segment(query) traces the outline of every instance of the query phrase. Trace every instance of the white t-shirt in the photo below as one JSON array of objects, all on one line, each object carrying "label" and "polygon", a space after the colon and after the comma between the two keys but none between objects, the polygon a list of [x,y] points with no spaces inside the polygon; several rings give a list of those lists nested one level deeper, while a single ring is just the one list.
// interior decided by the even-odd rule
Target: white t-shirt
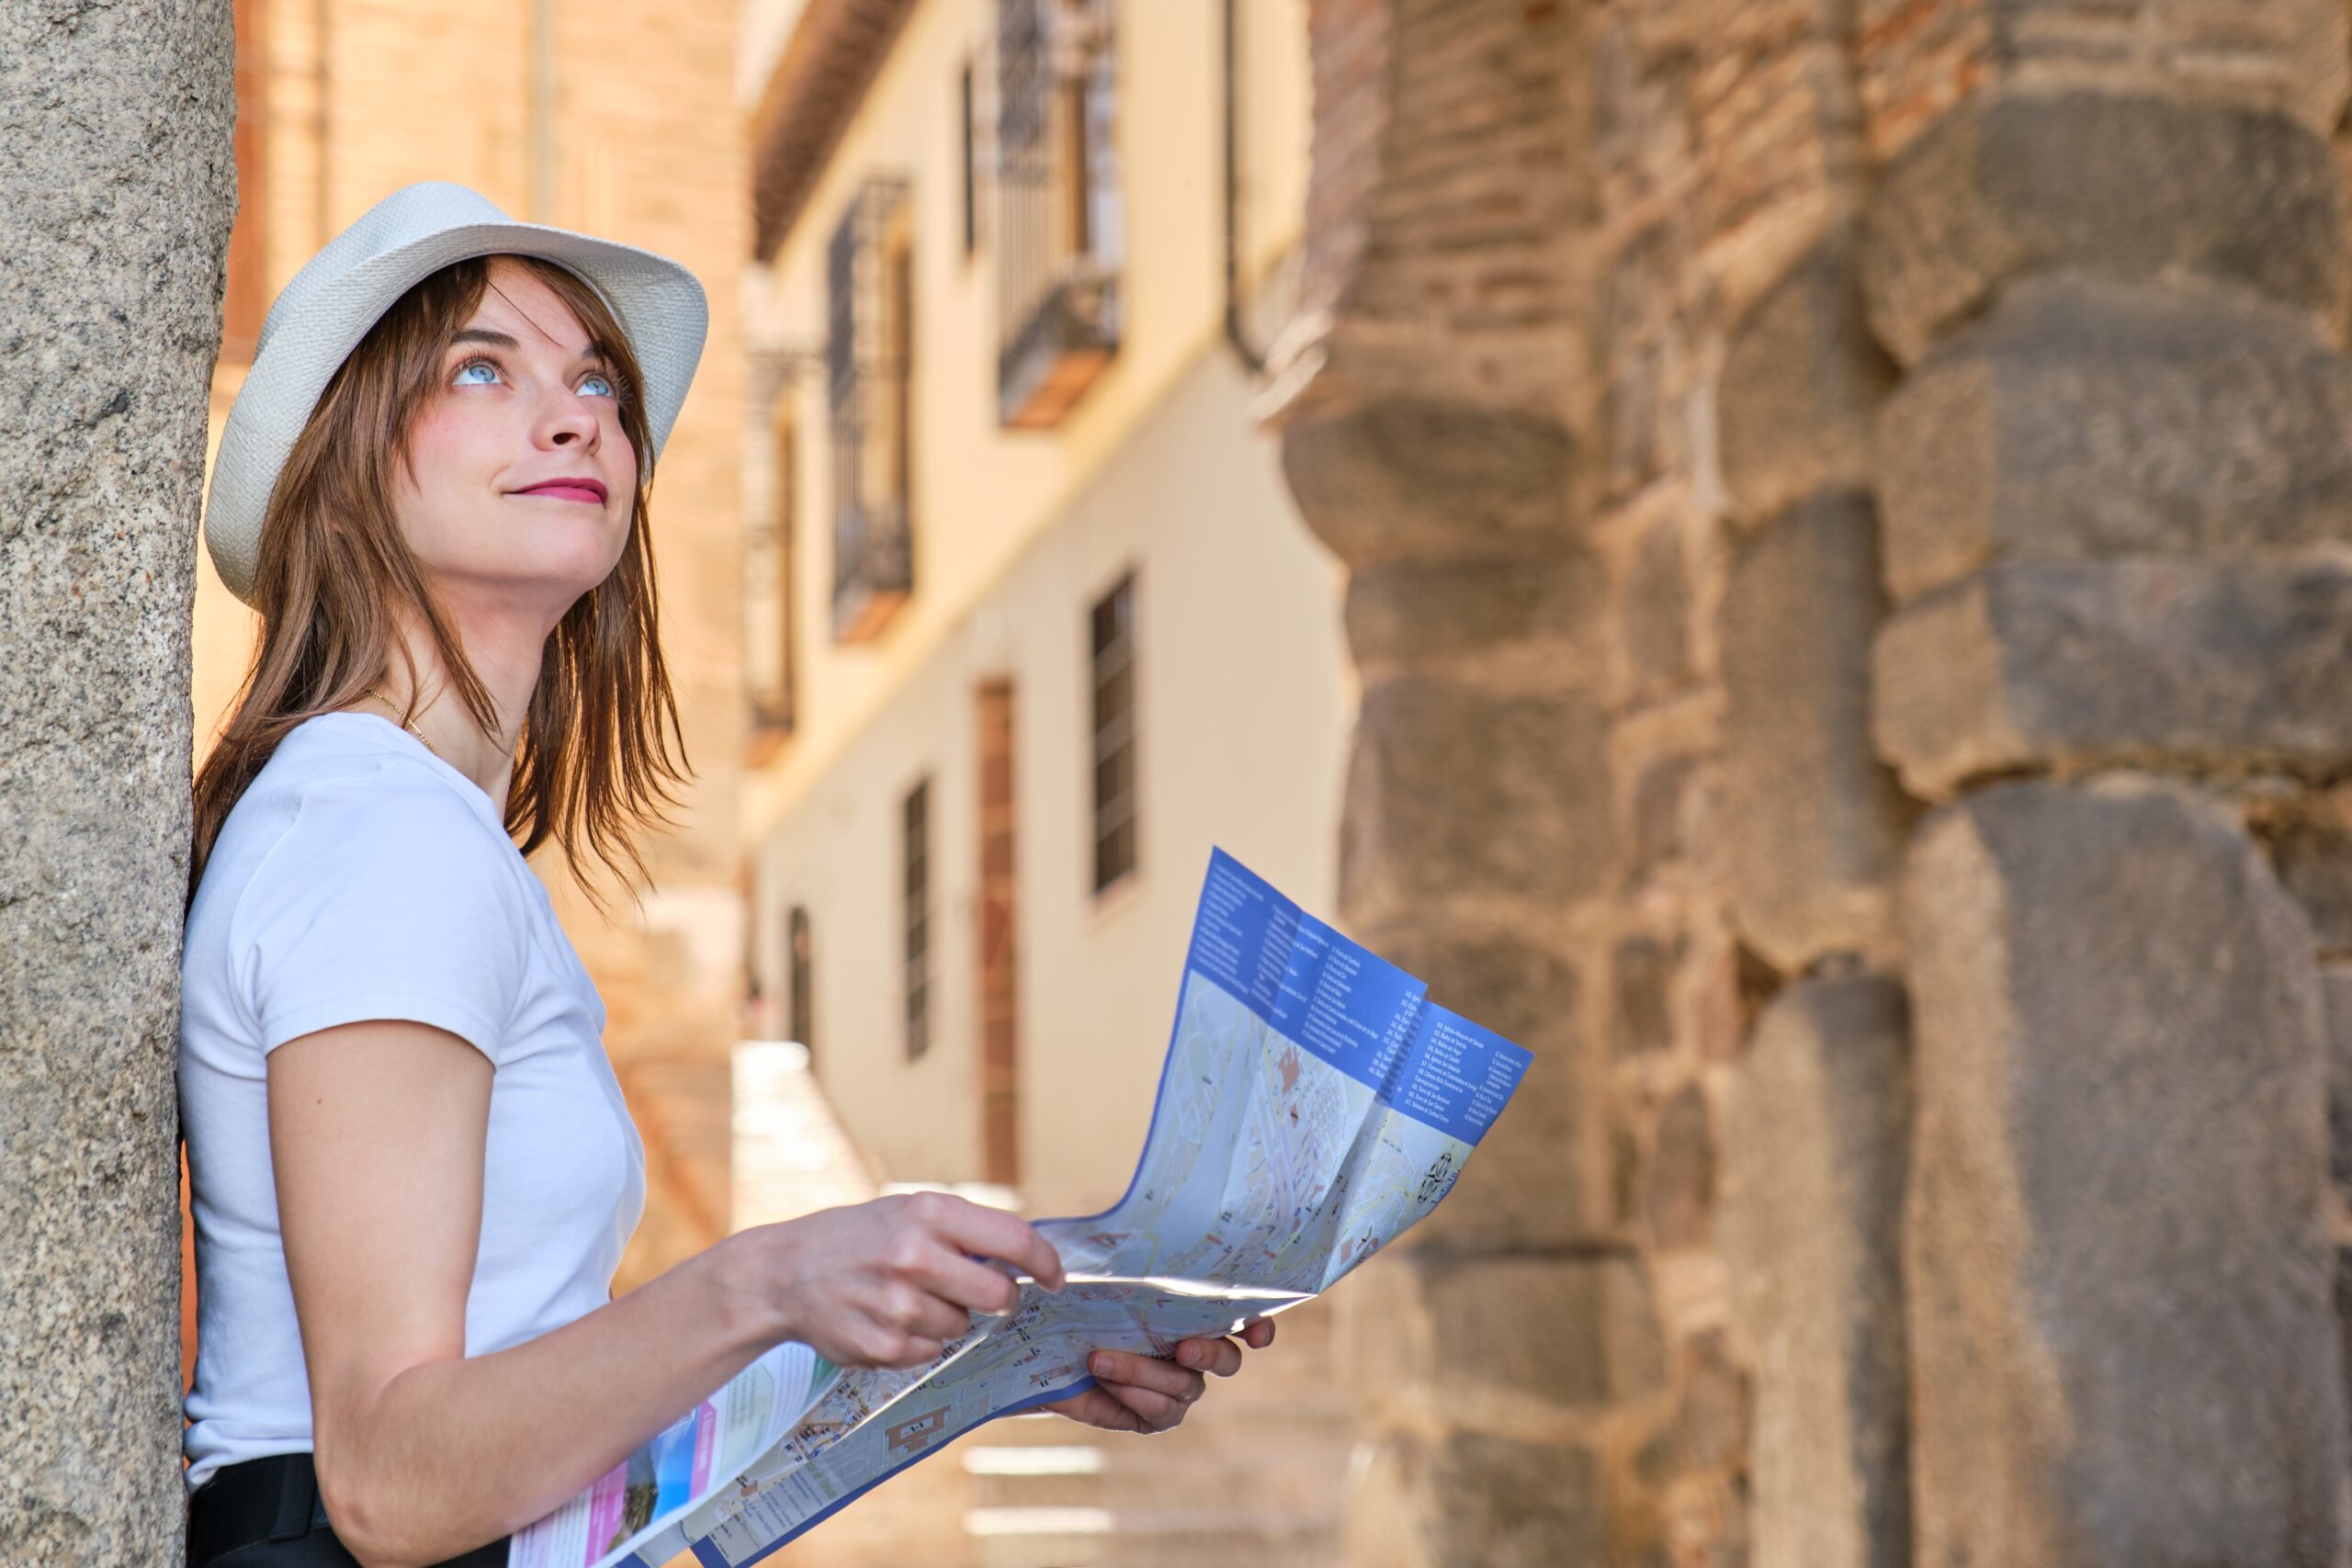
[{"label": "white t-shirt", "polygon": [[266,1111],[266,1054],[284,1042],[334,1024],[374,1019],[417,1020],[460,1034],[492,1061],[480,1242],[466,1308],[466,1354],[487,1354],[529,1340],[599,1307],[644,1205],[644,1151],[601,1042],[605,1008],[490,795],[395,723],[376,715],[332,712],[308,719],[286,737],[226,818],[187,919],[178,1053],[180,1102],[190,1178],[198,1280],[198,1348],[184,1439],[191,1490],[224,1463],[313,1448],[308,1382],[276,1205]]}]

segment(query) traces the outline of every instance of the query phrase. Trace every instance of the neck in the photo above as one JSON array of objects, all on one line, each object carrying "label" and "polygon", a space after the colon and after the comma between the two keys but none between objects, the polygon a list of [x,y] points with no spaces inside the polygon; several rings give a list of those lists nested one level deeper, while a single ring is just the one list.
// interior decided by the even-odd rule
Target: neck
[{"label": "neck", "polygon": [[521,639],[465,637],[467,656],[491,695],[496,728],[485,732],[456,692],[429,638],[410,635],[406,638],[421,685],[413,693],[407,682],[408,663],[395,657],[367,705],[421,734],[429,750],[477,784],[496,804],[505,802],[527,705],[537,680],[544,634],[525,650]]}]

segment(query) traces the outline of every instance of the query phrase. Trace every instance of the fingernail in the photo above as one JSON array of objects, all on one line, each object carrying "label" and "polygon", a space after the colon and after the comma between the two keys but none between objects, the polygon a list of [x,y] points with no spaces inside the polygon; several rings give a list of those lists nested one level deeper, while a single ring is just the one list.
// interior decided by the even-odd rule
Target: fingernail
[{"label": "fingernail", "polygon": [[1097,1353],[1089,1359],[1089,1367],[1092,1374],[1099,1377],[1105,1377],[1109,1375],[1111,1365],[1110,1358],[1106,1354]]},{"label": "fingernail", "polygon": [[1193,1344],[1188,1343],[1180,1347],[1178,1358],[1182,1365],[1189,1367],[1198,1367],[1203,1359],[1200,1348]]}]

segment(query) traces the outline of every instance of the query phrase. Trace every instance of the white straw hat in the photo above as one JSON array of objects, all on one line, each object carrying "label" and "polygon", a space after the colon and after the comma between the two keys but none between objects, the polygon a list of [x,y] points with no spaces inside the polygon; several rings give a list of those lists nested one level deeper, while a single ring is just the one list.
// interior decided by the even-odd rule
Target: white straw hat
[{"label": "white straw hat", "polygon": [[410,287],[452,262],[484,254],[518,253],[561,264],[599,291],[621,324],[643,373],[643,416],[658,456],[684,401],[706,341],[709,313],[704,289],[687,268],[650,252],[546,225],[514,220],[481,194],[460,185],[429,181],[406,186],[384,197],[326,244],[289,282],[269,310],[248,372],[222,429],[203,521],[203,534],[216,568],[229,589],[249,605],[265,511],[284,461],[331,378],[376,321]]}]

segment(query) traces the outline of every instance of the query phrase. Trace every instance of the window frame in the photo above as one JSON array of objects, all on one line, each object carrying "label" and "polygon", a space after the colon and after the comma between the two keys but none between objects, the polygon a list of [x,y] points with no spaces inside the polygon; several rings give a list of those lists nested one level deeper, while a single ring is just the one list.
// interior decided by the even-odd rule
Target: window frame
[{"label": "window frame", "polygon": [[814,1070],[817,1055],[814,1019],[813,927],[806,904],[796,903],[787,908],[785,946],[786,966],[786,1036],[808,1050],[810,1068]]},{"label": "window frame", "polygon": [[[1086,859],[1090,897],[1100,900],[1132,884],[1140,874],[1142,804],[1139,571],[1129,566],[1089,604],[1084,619],[1088,673],[1086,766],[1090,850]],[[1107,761],[1124,752],[1124,787],[1105,792],[1103,773]],[[1124,704],[1119,712],[1106,715],[1106,685],[1119,680]],[[1105,853],[1114,836],[1125,833],[1125,862]],[[1102,632],[1106,612],[1118,621],[1108,639]],[[1106,743],[1106,733],[1121,726],[1124,732]]]},{"label": "window frame", "polygon": [[933,829],[930,798],[931,776],[925,773],[901,797],[899,828],[902,1029],[905,1058],[910,1064],[928,1055],[932,1043],[933,997],[936,977],[934,928],[937,910],[932,889]]},{"label": "window frame", "polygon": [[1125,216],[1117,130],[1121,114],[1118,28],[1113,0],[996,0],[991,237],[997,273],[996,394],[998,423],[1007,430],[1042,431],[1059,426],[1115,359],[1124,335]]},{"label": "window frame", "polygon": [[963,259],[967,263],[978,253],[980,186],[979,107],[978,100],[978,61],[976,56],[967,56],[960,70],[960,186]]},{"label": "window frame", "polygon": [[881,636],[916,588],[916,405],[913,380],[918,330],[911,185],[897,175],[873,175],[862,182],[845,208],[826,250],[827,330],[826,366],[832,514],[831,633],[837,643],[868,642]]},{"label": "window frame", "polygon": [[[798,662],[797,657],[798,475],[800,435],[789,382],[779,393],[765,425],[769,489],[763,518],[744,530],[746,595],[761,572],[770,576],[764,591],[775,603],[774,646],[747,651],[744,686],[750,721],[747,763],[754,768],[765,764],[793,733],[797,724]],[[747,639],[752,633],[747,602]]]}]

